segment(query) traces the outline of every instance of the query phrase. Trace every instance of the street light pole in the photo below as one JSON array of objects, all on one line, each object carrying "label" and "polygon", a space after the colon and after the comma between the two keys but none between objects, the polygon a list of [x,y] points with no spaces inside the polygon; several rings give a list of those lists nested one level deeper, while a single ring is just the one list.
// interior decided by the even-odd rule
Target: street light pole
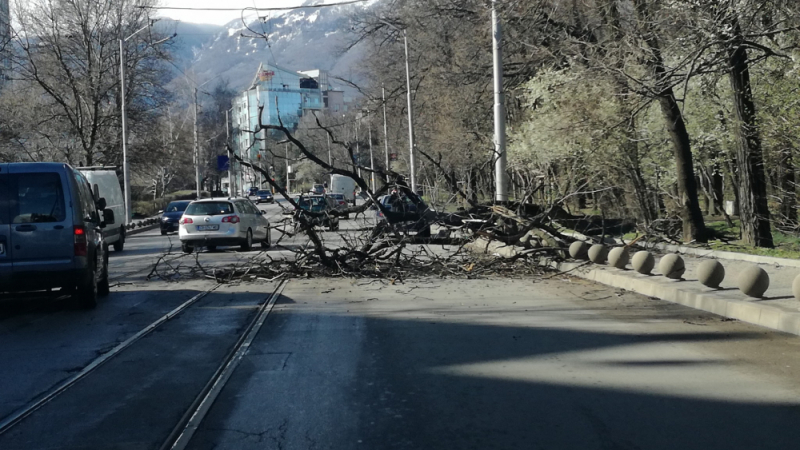
[{"label": "street light pole", "polygon": [[371,171],[370,178],[371,184],[371,188],[374,193],[375,190],[375,177],[374,172],[375,170],[372,143],[371,126],[371,121],[368,120],[368,138],[370,155]]},{"label": "street light pole", "polygon": [[201,198],[201,181],[200,159],[198,137],[198,89],[196,86],[193,91],[194,97],[194,153],[196,177],[196,194],[197,200]]},{"label": "street light pole", "polygon": [[126,102],[125,95],[125,68],[126,64],[124,50],[124,43],[140,32],[152,26],[153,21],[141,28],[126,38],[119,39],[120,59],[120,81],[121,103],[122,139],[123,161],[123,177],[125,204],[125,223],[131,223],[131,199],[130,176],[129,166],[127,156],[127,135],[126,112],[125,106]]},{"label": "street light pole", "polygon": [[382,86],[383,115],[384,136],[385,156],[386,177],[386,181],[389,182],[390,160],[389,154],[388,139],[388,129],[387,124],[385,91],[385,87]]},{"label": "street light pole", "polygon": [[415,161],[414,152],[414,139],[413,116],[411,86],[410,76],[409,57],[407,35],[407,31],[403,29],[404,44],[405,50],[405,63],[406,67],[407,89],[408,117],[409,142],[410,156],[410,163],[411,191],[417,193],[416,186]]},{"label": "street light pole", "polygon": [[495,200],[499,202],[508,202],[508,186],[506,172],[507,163],[506,158],[506,145],[504,96],[503,87],[502,46],[502,28],[496,10],[496,0],[492,0],[493,53],[494,77],[494,127],[496,196]]}]

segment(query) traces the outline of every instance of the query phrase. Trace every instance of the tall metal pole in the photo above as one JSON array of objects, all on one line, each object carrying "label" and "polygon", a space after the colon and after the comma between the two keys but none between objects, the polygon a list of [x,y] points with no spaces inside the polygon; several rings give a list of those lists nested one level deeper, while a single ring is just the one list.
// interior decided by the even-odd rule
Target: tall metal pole
[{"label": "tall metal pole", "polygon": [[[235,190],[235,182],[234,178],[235,174],[235,151],[232,159],[229,154],[229,166],[228,175],[229,187],[228,185],[229,192],[229,196],[236,197]],[[230,140],[229,117],[229,111],[231,110],[226,110],[226,151],[230,146]]]},{"label": "tall metal pole", "polygon": [[126,112],[125,105],[125,68],[124,45],[124,39],[119,39],[120,49],[120,79],[121,101],[122,140],[123,160],[123,177],[125,205],[125,224],[131,223],[131,194],[130,183],[129,166],[127,156]]},{"label": "tall metal pole", "polygon": [[414,145],[413,113],[410,76],[409,57],[407,35],[405,28],[403,31],[405,52],[406,75],[407,81],[408,124],[409,136],[410,162],[410,168],[411,188],[412,192],[416,193],[416,179],[415,168]]},{"label": "tall metal pole", "polygon": [[357,167],[357,173],[359,178],[362,178],[360,163],[360,145],[359,141],[360,137],[359,132],[359,128],[361,117],[360,112],[356,116],[355,130],[356,152],[356,161],[353,162]]},{"label": "tall metal pole", "polygon": [[370,180],[371,178],[371,188],[373,192],[376,190],[375,184],[375,178],[374,169],[375,171],[373,152],[372,144],[371,125],[371,121],[368,120],[368,133],[370,157],[371,169]]},{"label": "tall metal pole", "polygon": [[194,91],[194,152],[196,175],[196,193],[197,199],[201,199],[201,180],[200,159],[198,139],[198,88],[195,86]]},{"label": "tall metal pole", "polygon": [[494,112],[495,156],[496,202],[504,202],[508,201],[508,186],[506,172],[507,163],[506,160],[506,143],[505,116],[503,82],[502,53],[502,30],[496,10],[496,0],[492,0],[493,55],[494,73]]},{"label": "tall metal pole", "polygon": [[[331,144],[330,139],[330,135],[326,132],[327,143],[328,155],[328,160],[329,166],[333,167],[332,160]],[[329,187],[332,186],[332,181],[333,173],[331,173]]]},{"label": "tall metal pole", "polygon": [[285,144],[285,148],[286,168],[287,172],[286,173],[286,188],[287,194],[291,193],[290,188],[290,177],[291,169],[288,152],[288,144]]},{"label": "tall metal pole", "polygon": [[390,161],[389,153],[388,140],[388,130],[387,123],[386,108],[385,89],[382,85],[383,116],[384,137],[385,155],[385,167],[387,172],[386,177],[386,181],[389,182]]}]

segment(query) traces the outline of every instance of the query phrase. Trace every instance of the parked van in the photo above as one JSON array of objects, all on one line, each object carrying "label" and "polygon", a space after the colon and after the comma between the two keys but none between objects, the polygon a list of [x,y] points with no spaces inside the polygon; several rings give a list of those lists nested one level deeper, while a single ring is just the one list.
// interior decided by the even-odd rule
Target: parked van
[{"label": "parked van", "polygon": [[113,167],[109,168],[105,167],[83,167],[78,169],[88,180],[91,186],[97,185],[100,192],[93,192],[98,198],[106,198],[106,208],[111,209],[114,213],[116,223],[103,229],[103,239],[107,245],[113,245],[115,251],[119,252],[123,251],[126,236],[124,223],[126,218],[125,209],[124,198],[118,177]]},{"label": "parked van", "polygon": [[102,229],[114,223],[114,211],[105,208],[105,200],[94,196],[92,187],[82,173],[63,163],[1,163],[0,168],[0,292],[40,291],[58,288],[70,293],[85,307],[95,307],[99,295],[105,295],[109,292],[107,247],[102,238]]},{"label": "parked van", "polygon": [[356,183],[351,177],[335,174],[331,178],[331,183],[329,191],[330,194],[342,194],[347,202],[355,204],[355,199]]}]

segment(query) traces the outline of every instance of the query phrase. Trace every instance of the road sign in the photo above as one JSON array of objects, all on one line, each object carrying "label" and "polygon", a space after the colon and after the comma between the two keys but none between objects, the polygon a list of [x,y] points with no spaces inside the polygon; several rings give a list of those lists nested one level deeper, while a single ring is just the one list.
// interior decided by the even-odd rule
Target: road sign
[{"label": "road sign", "polygon": [[217,158],[217,170],[220,171],[228,171],[229,169],[229,157],[226,155],[218,155]]}]

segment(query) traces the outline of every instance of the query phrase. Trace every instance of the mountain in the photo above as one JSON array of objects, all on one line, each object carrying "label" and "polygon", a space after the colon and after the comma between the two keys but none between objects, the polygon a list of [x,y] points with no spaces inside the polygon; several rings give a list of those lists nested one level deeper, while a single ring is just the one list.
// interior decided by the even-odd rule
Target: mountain
[{"label": "mountain", "polygon": [[[374,7],[378,0],[372,0],[360,4],[304,9],[276,12],[262,12],[263,20],[254,20],[246,25],[240,20],[233,21],[222,27],[207,25],[178,24],[178,44],[176,51],[177,64],[189,72],[201,83],[215,78],[226,79],[234,90],[241,91],[250,85],[260,62],[267,62],[298,71],[314,69],[326,70],[334,77],[352,79],[358,71],[354,70],[365,52],[360,45],[346,51],[347,44],[353,39],[351,32],[351,16],[366,8]],[[343,83],[337,83],[350,97],[355,93]],[[305,5],[320,4],[321,0],[308,0]]]}]

